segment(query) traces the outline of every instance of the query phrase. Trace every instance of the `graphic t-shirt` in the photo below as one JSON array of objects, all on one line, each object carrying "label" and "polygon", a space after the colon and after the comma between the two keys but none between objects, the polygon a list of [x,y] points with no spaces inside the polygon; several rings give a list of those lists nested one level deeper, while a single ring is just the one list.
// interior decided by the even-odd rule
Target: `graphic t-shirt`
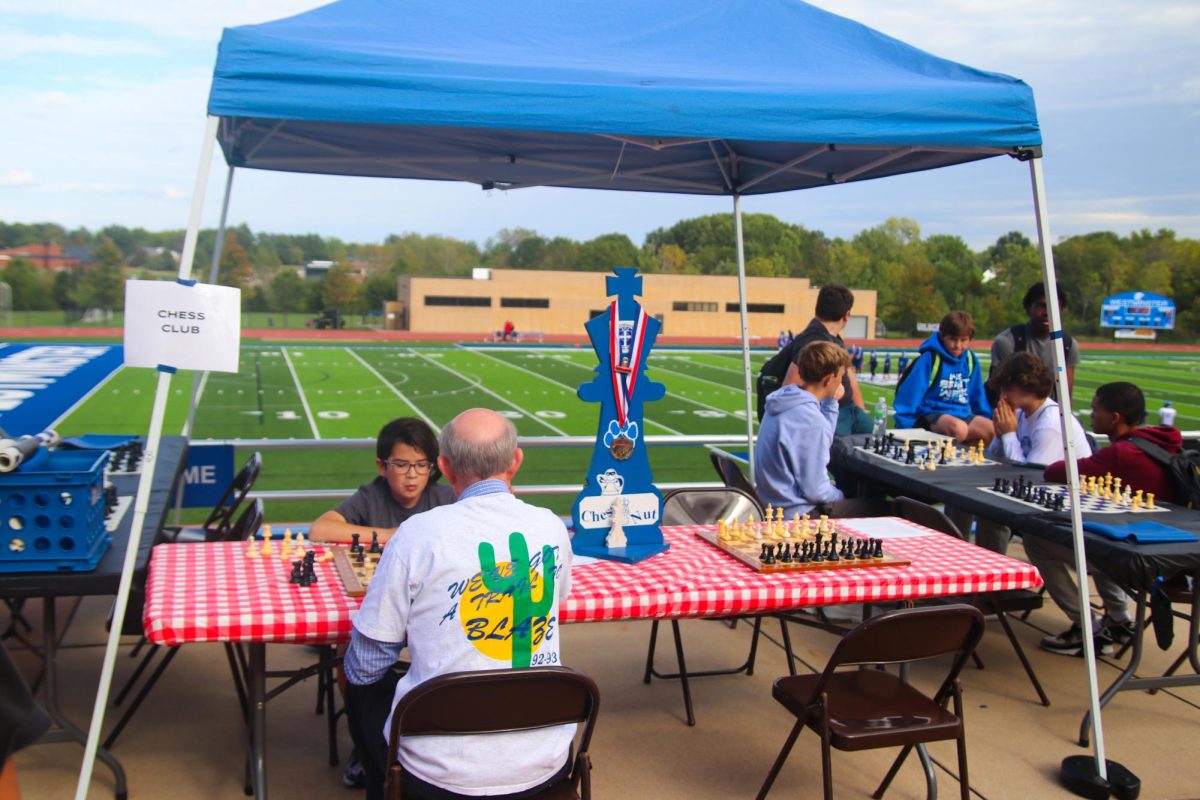
[{"label": "graphic t-shirt", "polygon": [[[570,588],[571,551],[566,527],[553,512],[526,504],[505,491],[462,499],[409,518],[388,542],[354,625],[361,634],[381,642],[407,642],[412,667],[398,683],[393,705],[413,687],[439,675],[453,672],[560,665],[559,609]],[[551,779],[567,760],[576,725],[570,724],[540,730],[465,736],[425,736],[404,738],[399,744],[399,759],[405,770],[430,783],[463,795],[518,793]],[[390,715],[384,733],[390,733]]]}]

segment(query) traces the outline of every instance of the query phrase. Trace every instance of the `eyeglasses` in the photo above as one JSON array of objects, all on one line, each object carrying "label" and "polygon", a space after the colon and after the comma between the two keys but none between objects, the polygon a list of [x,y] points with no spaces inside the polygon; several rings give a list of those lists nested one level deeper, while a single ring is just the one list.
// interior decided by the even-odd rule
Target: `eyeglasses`
[{"label": "eyeglasses", "polygon": [[382,462],[399,472],[404,473],[414,472],[419,475],[423,475],[429,473],[433,462],[426,460],[412,462],[400,460],[389,460]]}]

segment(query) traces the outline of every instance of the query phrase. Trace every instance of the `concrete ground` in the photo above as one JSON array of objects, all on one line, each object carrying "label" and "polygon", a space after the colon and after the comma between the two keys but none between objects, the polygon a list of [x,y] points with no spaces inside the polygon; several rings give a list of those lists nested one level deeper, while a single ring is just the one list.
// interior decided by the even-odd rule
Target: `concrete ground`
[{"label": "concrete ground", "polygon": [[[593,746],[595,797],[652,799],[753,798],[792,724],[792,717],[771,698],[771,682],[786,671],[777,622],[768,620],[755,674],[697,679],[693,684],[697,725],[688,729],[678,683],[661,681],[643,685],[642,672],[650,622],[571,625],[563,633],[565,663],[594,676],[602,691],[602,706]],[[1059,763],[1065,756],[1088,752],[1074,742],[1087,699],[1083,660],[1047,654],[1036,647],[1041,634],[1066,627],[1060,612],[1048,606],[1015,627],[1054,705],[1041,707],[1002,632],[993,621],[979,649],[987,669],[966,668],[964,677],[971,790],[979,799],[1072,797],[1056,782]],[[114,750],[127,769],[131,798],[236,798],[242,796],[243,735],[238,706],[220,645],[185,646]],[[1131,692],[1119,694],[1103,715],[1108,754],[1141,777],[1147,800],[1200,798],[1200,686],[1156,693]],[[272,701],[269,707],[269,779],[272,798],[354,798],[362,795],[341,785],[341,768],[327,763],[324,717],[315,717],[315,680],[309,680]],[[59,669],[65,711],[80,725],[89,718],[103,652],[106,597],[82,601],[64,634]],[[15,758],[24,798],[64,798],[73,796],[83,749],[66,743],[28,748]],[[751,627],[696,620],[682,623],[691,670],[739,663],[746,655]],[[892,750],[833,754],[835,790],[838,797],[868,797],[894,757]],[[776,798],[820,796],[821,776],[818,738],[808,731],[800,739],[770,796]],[[799,656],[814,670],[823,666],[836,641],[830,634],[792,625],[793,642]],[[943,798],[959,795],[953,743],[931,746]],[[914,757],[905,765],[887,798],[924,798],[924,777]],[[268,668],[300,666],[313,660],[310,648],[279,645],[268,649]],[[1139,674],[1160,674],[1178,650],[1185,629],[1177,622],[1177,646],[1169,656],[1151,645]],[[31,679],[39,669],[35,655],[10,641],[5,644]],[[89,798],[112,798],[110,773],[99,763]],[[675,668],[668,627],[660,638],[660,668]],[[1121,662],[1106,657],[1099,670],[1102,689],[1116,676]],[[917,683],[930,688],[940,667],[930,664],[913,671]],[[130,639],[118,661],[117,682],[131,674]],[[76,600],[63,599],[58,613],[64,621]],[[343,761],[350,747],[343,723],[340,742]],[[31,620],[41,619],[35,602],[27,608]]]}]

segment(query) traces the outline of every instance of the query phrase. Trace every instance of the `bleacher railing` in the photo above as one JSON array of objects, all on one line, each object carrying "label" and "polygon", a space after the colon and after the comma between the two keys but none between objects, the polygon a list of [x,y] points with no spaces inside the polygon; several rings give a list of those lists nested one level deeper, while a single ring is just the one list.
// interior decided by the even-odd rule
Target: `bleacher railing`
[{"label": "bleacher railing", "polygon": [[[239,449],[264,451],[342,449],[358,449],[373,450],[376,443],[374,438],[348,438],[344,439],[252,439],[196,440],[197,445],[231,445]],[[719,450],[720,446],[745,448],[746,438],[744,434],[724,435],[646,435],[644,439],[648,447],[704,447]],[[358,487],[339,489],[254,490],[249,493],[250,499],[259,498],[268,501],[340,500],[352,496]],[[594,436],[548,436],[544,437],[519,437],[518,444],[523,449],[560,448],[591,448],[595,442]],[[575,495],[580,491],[581,482],[566,484],[517,484],[513,486],[515,494],[527,496]],[[719,481],[657,483],[657,487],[662,493],[681,488],[710,488],[724,486]],[[735,454],[729,454],[741,461],[746,460]]]}]

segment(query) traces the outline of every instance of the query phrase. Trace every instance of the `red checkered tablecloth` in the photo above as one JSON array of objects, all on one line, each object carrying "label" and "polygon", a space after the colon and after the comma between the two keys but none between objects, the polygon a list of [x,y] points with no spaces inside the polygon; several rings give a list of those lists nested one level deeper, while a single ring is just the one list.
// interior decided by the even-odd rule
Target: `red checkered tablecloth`
[{"label": "red checkered tablecloth", "polygon": [[[720,617],[843,603],[909,599],[1036,587],[1042,583],[1035,567],[905,522],[923,535],[885,540],[886,551],[912,562],[910,566],[759,574],[694,535],[699,528],[683,526],[662,529],[672,548],[665,553],[635,565],[604,561],[579,566],[572,572],[572,590],[560,614],[564,623],[650,618]],[[151,560],[144,619],[148,640],[168,645],[207,641],[329,643],[347,640],[358,601],[346,596],[331,563],[317,563],[318,585],[304,588],[287,583],[290,567],[277,557],[246,559],[244,543],[158,545]],[[856,520],[838,520],[839,527],[855,531]]]}]

